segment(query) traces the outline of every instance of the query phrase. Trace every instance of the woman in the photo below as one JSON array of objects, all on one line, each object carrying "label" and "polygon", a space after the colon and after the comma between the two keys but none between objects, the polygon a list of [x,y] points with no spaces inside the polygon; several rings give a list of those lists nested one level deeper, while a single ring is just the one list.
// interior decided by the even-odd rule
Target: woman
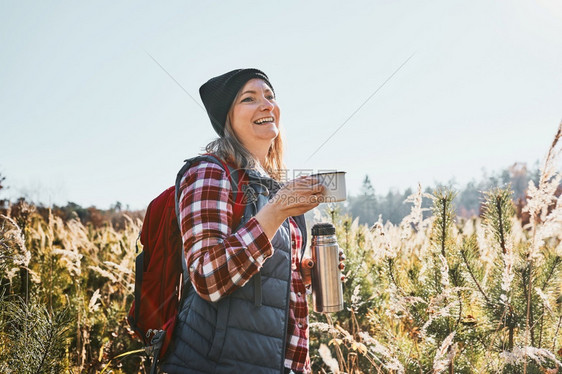
[{"label": "woman", "polygon": [[231,180],[223,167],[207,157],[195,158],[183,177],[179,193],[181,229],[186,260],[192,285],[182,306],[172,344],[162,365],[163,371],[171,373],[310,373],[308,345],[308,311],[305,288],[300,267],[306,241],[306,228],[303,214],[317,206],[325,188],[313,177],[298,178],[281,187],[283,164],[282,138],[279,125],[280,111],[275,99],[275,92],[266,74],[256,69],[238,69],[211,79],[200,88],[200,95],[219,138],[207,146],[207,151],[228,162],[230,166],[245,171],[250,192],[245,194],[248,201],[239,224],[234,224],[241,217],[233,217],[233,204]]}]

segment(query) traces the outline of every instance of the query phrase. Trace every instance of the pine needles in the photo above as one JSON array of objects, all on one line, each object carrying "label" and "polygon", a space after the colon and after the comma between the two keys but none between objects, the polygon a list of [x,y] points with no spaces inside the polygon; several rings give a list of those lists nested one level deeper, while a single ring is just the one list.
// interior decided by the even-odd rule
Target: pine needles
[{"label": "pine needles", "polygon": [[39,374],[59,374],[67,367],[65,354],[66,342],[69,335],[69,329],[71,320],[67,309],[53,313],[49,313],[46,307],[34,300],[27,303],[21,298],[17,297],[11,300],[6,298],[1,299],[0,322],[3,331],[2,336],[3,348],[0,354],[0,371],[4,373]]},{"label": "pine needles", "polygon": [[[132,273],[134,254],[134,243],[139,231],[140,224],[129,219],[125,220],[128,224],[119,232],[108,226],[97,228],[82,225],[77,219],[65,222],[60,218],[49,214],[46,220],[29,209],[27,214],[0,218],[0,295],[4,295],[0,309],[0,372],[27,373],[58,373],[67,372],[96,373],[109,363],[112,357],[140,346],[132,337],[125,318],[132,299],[133,280]],[[143,360],[137,356],[124,358],[125,365],[118,360],[111,363],[111,370],[118,373],[137,372],[144,367]],[[20,214],[22,210],[13,209],[10,214]]]}]

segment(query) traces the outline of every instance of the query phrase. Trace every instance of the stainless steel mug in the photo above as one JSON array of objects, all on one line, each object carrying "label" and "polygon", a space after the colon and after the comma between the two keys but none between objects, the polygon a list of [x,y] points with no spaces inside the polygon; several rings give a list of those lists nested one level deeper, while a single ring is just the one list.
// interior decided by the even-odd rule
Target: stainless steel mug
[{"label": "stainless steel mug", "polygon": [[335,227],[329,223],[320,223],[313,226],[312,230],[311,249],[312,259],[314,263],[312,270],[312,291],[314,308],[314,312],[327,313],[337,312],[343,310],[343,294],[339,256],[340,249],[335,236]]}]

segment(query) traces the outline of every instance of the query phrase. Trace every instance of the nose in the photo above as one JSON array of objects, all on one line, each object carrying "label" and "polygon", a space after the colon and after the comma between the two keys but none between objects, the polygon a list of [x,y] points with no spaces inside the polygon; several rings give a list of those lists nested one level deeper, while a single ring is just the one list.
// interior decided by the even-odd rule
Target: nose
[{"label": "nose", "polygon": [[270,111],[274,109],[274,105],[271,101],[264,97],[263,99],[262,97],[261,110],[264,111]]}]

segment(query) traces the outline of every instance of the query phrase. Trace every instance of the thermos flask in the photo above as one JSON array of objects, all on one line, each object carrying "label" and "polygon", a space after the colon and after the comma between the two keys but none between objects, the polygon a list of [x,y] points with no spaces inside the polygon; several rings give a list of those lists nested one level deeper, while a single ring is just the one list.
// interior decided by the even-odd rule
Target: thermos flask
[{"label": "thermos flask", "polygon": [[343,309],[343,294],[339,256],[340,249],[337,242],[335,234],[335,227],[329,223],[320,223],[313,226],[312,230],[311,249],[312,259],[314,263],[312,270],[312,292],[314,308],[314,312],[327,313],[337,312]]}]

